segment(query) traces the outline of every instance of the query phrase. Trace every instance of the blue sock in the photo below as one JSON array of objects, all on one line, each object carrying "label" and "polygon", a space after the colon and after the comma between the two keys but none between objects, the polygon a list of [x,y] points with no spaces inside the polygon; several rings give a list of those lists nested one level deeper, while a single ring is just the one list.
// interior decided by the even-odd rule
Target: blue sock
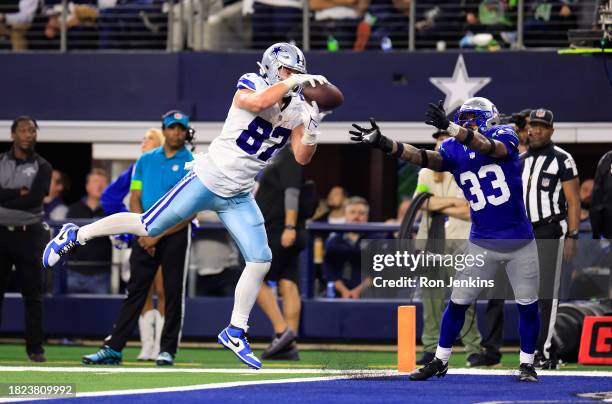
[{"label": "blue sock", "polygon": [[528,354],[533,354],[536,348],[540,325],[540,318],[538,304],[538,300],[528,305],[517,304],[519,315],[520,350]]},{"label": "blue sock", "polygon": [[440,327],[439,346],[445,348],[451,348],[462,328],[465,320],[465,313],[469,306],[470,305],[460,305],[450,301],[449,302],[443,314]]}]

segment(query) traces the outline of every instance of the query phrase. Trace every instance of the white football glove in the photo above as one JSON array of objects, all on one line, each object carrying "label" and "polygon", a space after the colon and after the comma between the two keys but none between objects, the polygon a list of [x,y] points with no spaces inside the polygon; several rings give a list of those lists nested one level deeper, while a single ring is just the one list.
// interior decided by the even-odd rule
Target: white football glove
[{"label": "white football glove", "polygon": [[317,136],[321,133],[318,131],[318,127],[326,114],[319,111],[318,104],[314,101],[310,104],[304,101],[301,115],[302,113],[302,120],[304,127],[304,133],[301,140],[302,144],[307,145],[315,145],[317,142]]},{"label": "white football glove", "polygon": [[328,84],[329,82],[325,77],[321,75],[299,74],[292,74],[291,76],[283,81],[291,90],[296,87],[300,87],[309,82],[311,86],[314,87],[318,85]]}]

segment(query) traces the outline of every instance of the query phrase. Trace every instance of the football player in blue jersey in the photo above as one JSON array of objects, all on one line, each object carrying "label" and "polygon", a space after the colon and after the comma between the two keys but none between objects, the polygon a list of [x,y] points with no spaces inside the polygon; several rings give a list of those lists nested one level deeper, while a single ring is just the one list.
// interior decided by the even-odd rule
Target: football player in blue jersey
[{"label": "football player in blue jersey", "polygon": [[[487,256],[483,265],[470,267],[456,273],[455,281],[478,279],[482,281],[492,280],[499,265],[504,264],[513,289],[519,313],[520,351],[519,380],[535,382],[538,378],[533,366],[533,360],[540,323],[538,308],[539,270],[537,253],[532,226],[526,214],[522,196],[521,167],[518,150],[519,139],[513,128],[507,125],[499,125],[499,114],[492,102],[485,98],[477,97],[466,100],[455,116],[455,122],[449,122],[441,101],[437,104],[429,104],[426,123],[448,132],[452,136],[441,144],[439,151],[421,149],[386,138],[372,117],[370,129],[355,124],[351,139],[381,150],[390,155],[433,170],[451,172],[470,204],[472,223],[470,238],[466,254]],[[464,323],[466,309],[474,302],[482,290],[482,286],[453,287],[450,301],[442,317],[440,335],[435,357],[430,363],[410,374],[410,380],[425,380],[433,376],[442,377],[447,373],[452,346]]]}]

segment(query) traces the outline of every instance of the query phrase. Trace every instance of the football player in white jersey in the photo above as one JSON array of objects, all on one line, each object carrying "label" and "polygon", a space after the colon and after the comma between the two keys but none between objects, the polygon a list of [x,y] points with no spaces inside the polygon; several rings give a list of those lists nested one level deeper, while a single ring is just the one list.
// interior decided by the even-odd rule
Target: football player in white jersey
[{"label": "football player in white jersey", "polygon": [[[158,236],[184,221],[189,221],[200,210],[215,210],[237,244],[246,262],[246,266],[236,287],[234,306],[230,323],[218,336],[218,342],[234,352],[241,361],[253,368],[261,368],[261,362],[251,351],[246,335],[248,319],[263,280],[269,268],[272,257],[268,246],[263,217],[251,193],[256,175],[289,140],[297,162],[304,165],[310,161],[316,149],[317,129],[323,116],[315,103],[308,104],[296,89],[308,82],[313,86],[327,83],[326,77],[306,74],[306,61],[300,49],[288,43],[276,43],[263,53],[259,74],[249,73],[240,77],[230,110],[221,133],[211,144],[207,154],[197,156],[192,170],[172,189],[145,213],[118,213],[82,227],[69,223],[64,225],[56,237],[49,242],[43,254],[43,267],[50,268],[62,261],[69,252],[93,238],[115,234],[130,233],[139,236]],[[100,350],[111,349],[105,346]]]}]

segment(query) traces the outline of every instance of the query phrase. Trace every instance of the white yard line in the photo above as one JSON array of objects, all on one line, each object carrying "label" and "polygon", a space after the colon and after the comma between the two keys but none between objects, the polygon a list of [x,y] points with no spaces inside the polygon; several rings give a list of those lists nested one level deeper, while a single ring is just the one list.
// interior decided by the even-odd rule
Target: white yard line
[{"label": "white yard line", "polygon": [[[230,374],[307,374],[355,376],[373,377],[402,375],[407,373],[400,373],[394,370],[358,369],[347,369],[301,368],[279,368],[254,370],[246,368],[164,368],[142,367],[126,367],[122,366],[112,367],[85,366],[75,367],[14,366],[0,366],[0,372],[54,372],[77,373],[96,373],[100,374],[109,373],[207,373]],[[597,377],[612,377],[612,369],[608,371],[569,371],[539,370],[537,375],[550,376],[574,376]],[[481,369],[459,368],[449,368],[449,374],[466,375],[513,375],[517,370],[509,369]]]},{"label": "white yard line", "polygon": [[[232,382],[212,383],[197,385],[143,389],[121,390],[95,392],[77,393],[76,397],[118,396],[122,395],[145,394],[156,393],[177,392],[214,389],[236,387],[255,385],[260,385],[286,383],[296,383],[344,379],[351,376],[329,376],[327,377],[296,378],[273,380],[251,381]],[[34,400],[44,400],[52,398],[26,398],[22,399],[0,398],[0,403],[7,402],[12,402]],[[56,398],[71,398],[68,396],[64,396]]]}]

